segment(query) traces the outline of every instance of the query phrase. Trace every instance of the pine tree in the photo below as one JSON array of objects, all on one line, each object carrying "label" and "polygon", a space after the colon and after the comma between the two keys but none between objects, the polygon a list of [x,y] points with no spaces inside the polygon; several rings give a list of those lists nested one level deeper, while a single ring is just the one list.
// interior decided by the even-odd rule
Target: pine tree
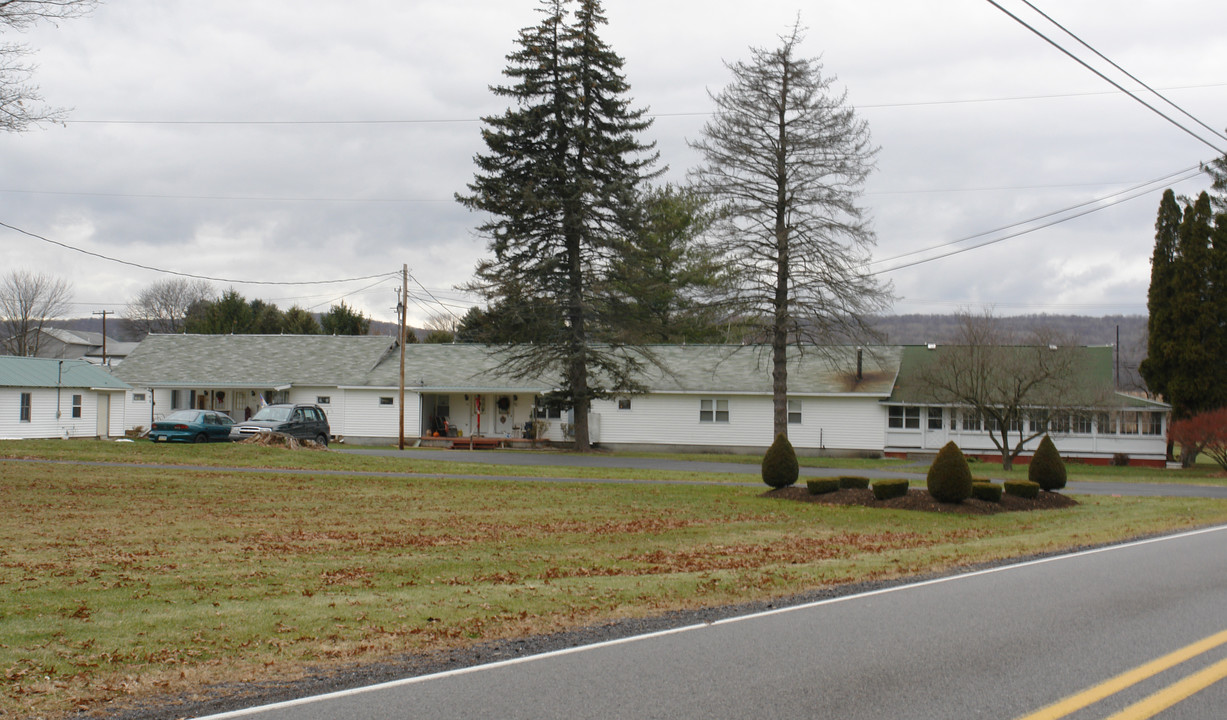
[{"label": "pine tree", "polygon": [[[1150,391],[1164,397],[1168,395],[1168,384],[1172,376],[1177,355],[1175,346],[1177,333],[1173,315],[1174,278],[1182,215],[1181,209],[1172,190],[1168,188],[1162,197],[1155,225],[1155,244],[1151,261],[1151,275],[1148,293],[1148,327],[1147,356],[1140,365],[1139,371]],[[1172,458],[1172,449],[1170,441],[1167,453]]]},{"label": "pine tree", "polygon": [[1202,192],[1192,206],[1186,207],[1180,226],[1170,300],[1172,374],[1167,380],[1165,398],[1173,407],[1173,418],[1179,420],[1224,405],[1223,370],[1221,364],[1224,330],[1218,323],[1219,309],[1214,306],[1215,296],[1211,283],[1211,264],[1212,210],[1208,193]]},{"label": "pine tree", "polygon": [[728,64],[734,80],[714,98],[716,112],[693,147],[703,155],[705,164],[693,173],[698,188],[718,203],[722,219],[718,231],[724,264],[746,271],[744,277],[729,285],[730,303],[737,305],[743,317],[752,318],[760,335],[770,338],[773,368],[774,433],[787,433],[787,357],[789,344],[807,341],[827,346],[853,338],[869,340],[874,335],[864,317],[884,309],[891,293],[863,270],[875,238],[857,202],[876,155],[865,120],[859,119],[844,95],[830,93],[834,78],[823,75],[821,61],[800,56],[802,30],[796,25],[776,49],[751,48],[751,61]]},{"label": "pine tree", "polygon": [[[504,367],[515,377],[553,373],[561,378],[562,392],[574,411],[575,446],[581,450],[589,448],[588,413],[592,398],[633,386],[634,358],[602,342],[601,291],[618,239],[634,232],[632,211],[639,189],[657,155],[636,137],[651,125],[643,110],[631,109],[621,58],[599,38],[598,30],[606,23],[599,0],[542,0],[540,24],[522,30],[504,72],[511,84],[493,88],[494,93],[515,103],[504,114],[485,118],[482,136],[487,150],[476,157],[477,172],[467,194],[456,197],[466,208],[490,214],[478,230],[488,238],[493,258],[478,265],[473,287],[498,300],[505,285],[526,290],[533,313],[532,327],[547,329],[537,343],[506,347]],[[607,379],[610,388],[596,383],[596,377]]]}]

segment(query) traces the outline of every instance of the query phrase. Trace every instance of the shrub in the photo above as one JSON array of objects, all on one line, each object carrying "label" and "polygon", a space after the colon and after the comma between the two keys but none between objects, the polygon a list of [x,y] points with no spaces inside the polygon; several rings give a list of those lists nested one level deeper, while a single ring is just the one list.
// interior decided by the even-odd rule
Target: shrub
[{"label": "shrub", "polygon": [[850,476],[843,476],[838,479],[840,488],[845,489],[863,489],[868,488],[870,484],[870,480],[866,477]]},{"label": "shrub", "polygon": [[909,489],[909,481],[905,479],[884,479],[873,482],[871,486],[874,497],[878,500],[885,500],[906,495]]},{"label": "shrub", "polygon": [[1038,496],[1040,489],[1040,485],[1031,481],[1017,480],[1008,480],[1004,482],[1004,491],[1006,494],[1026,499],[1034,499]]},{"label": "shrub", "polygon": [[833,492],[840,488],[840,480],[837,478],[816,478],[806,480],[807,489],[809,493],[815,495]]},{"label": "shrub", "polygon": [[781,432],[765,454],[762,463],[761,470],[763,481],[769,486],[776,489],[793,485],[799,477],[799,464],[793,447],[786,436]]},{"label": "shrub", "polygon": [[938,502],[949,503],[959,503],[971,496],[972,484],[972,476],[967,462],[962,452],[952,440],[941,449],[929,469],[927,476],[927,487],[929,492]]},{"label": "shrub", "polygon": [[972,498],[990,502],[1000,502],[1002,496],[1003,490],[1002,486],[992,482],[985,481],[983,482],[973,482],[972,487]]},{"label": "shrub", "polygon": [[1042,490],[1049,491],[1057,490],[1066,487],[1067,475],[1065,466],[1050,436],[1045,435],[1032,458],[1028,468],[1028,480],[1037,483]]},{"label": "shrub", "polygon": [[1111,463],[1112,466],[1121,467],[1127,467],[1130,463],[1130,455],[1123,453],[1116,453],[1112,456]]}]

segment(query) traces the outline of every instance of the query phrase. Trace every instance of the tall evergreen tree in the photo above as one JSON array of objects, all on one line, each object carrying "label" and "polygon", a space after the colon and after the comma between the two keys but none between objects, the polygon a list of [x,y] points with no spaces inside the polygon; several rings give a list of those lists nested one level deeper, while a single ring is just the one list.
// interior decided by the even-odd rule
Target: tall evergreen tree
[{"label": "tall evergreen tree", "polygon": [[322,316],[320,323],[324,334],[333,335],[369,335],[371,320],[360,312],[356,312],[342,301],[338,305],[332,306],[327,314]]},{"label": "tall evergreen tree", "polygon": [[639,186],[649,175],[657,153],[636,138],[651,125],[643,110],[631,109],[622,60],[597,34],[606,21],[599,0],[542,0],[540,24],[522,30],[503,74],[511,84],[492,88],[494,93],[515,103],[503,115],[485,117],[482,137],[487,151],[476,156],[477,171],[467,194],[456,197],[464,206],[491,216],[478,228],[488,239],[493,258],[478,265],[474,287],[496,300],[505,284],[525,290],[534,313],[534,324],[549,329],[538,343],[505,347],[508,372],[516,377],[551,373],[562,377],[562,394],[574,411],[575,446],[581,450],[589,448],[588,414],[592,398],[633,385],[634,358],[603,335],[601,292],[618,239],[633,232],[633,209]]},{"label": "tall evergreen tree", "polygon": [[724,337],[725,315],[713,298],[727,276],[714,253],[701,238],[710,229],[713,219],[707,200],[692,190],[668,185],[647,191],[641,202],[642,219],[639,232],[629,238],[611,267],[611,317],[615,319],[619,335],[629,342],[656,343],[692,343],[715,342]]},{"label": "tall evergreen tree", "polygon": [[873,337],[865,317],[886,308],[891,293],[863,270],[875,237],[857,202],[876,155],[867,126],[841,94],[831,94],[832,77],[823,76],[821,61],[801,56],[802,31],[798,24],[774,49],[751,48],[751,61],[728,64],[734,80],[714,98],[716,112],[693,147],[702,153],[705,163],[693,174],[699,188],[721,205],[720,240],[726,265],[746,270],[742,281],[730,284],[732,298],[771,343],[773,371],[774,435],[787,434],[787,359],[789,344],[805,341],[826,345],[852,338]]},{"label": "tall evergreen tree", "polygon": [[1171,298],[1171,320],[1176,337],[1172,347],[1173,371],[1166,384],[1166,400],[1173,405],[1173,419],[1183,419],[1227,404],[1227,386],[1224,382],[1225,369],[1223,365],[1224,329],[1218,321],[1222,314],[1220,300],[1213,286],[1213,268],[1214,260],[1211,243],[1214,232],[1212,207],[1209,193],[1202,192],[1191,206],[1186,207],[1180,227]]},{"label": "tall evergreen tree", "polygon": [[1174,370],[1173,365],[1177,356],[1175,344],[1178,335],[1173,316],[1173,295],[1175,291],[1175,272],[1182,217],[1182,212],[1172,189],[1167,189],[1162,197],[1155,225],[1155,244],[1151,260],[1151,274],[1148,295],[1148,338],[1147,356],[1138,369],[1152,392],[1164,396],[1168,395],[1168,383]]}]

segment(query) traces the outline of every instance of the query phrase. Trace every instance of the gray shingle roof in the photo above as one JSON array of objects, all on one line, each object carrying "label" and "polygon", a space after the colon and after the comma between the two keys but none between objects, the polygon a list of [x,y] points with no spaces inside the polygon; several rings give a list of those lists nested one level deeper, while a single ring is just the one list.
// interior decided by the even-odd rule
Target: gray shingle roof
[{"label": "gray shingle roof", "polygon": [[[282,387],[292,385],[331,385],[355,387],[396,387],[399,383],[399,354],[393,338],[378,336],[150,335],[113,373],[134,386],[227,387]],[[772,386],[770,350],[761,346],[719,345],[658,345],[644,348],[642,383],[654,392],[706,392],[770,394]],[[411,344],[406,346],[405,387],[433,391],[542,392],[560,385],[552,376],[516,379],[507,370],[507,352],[502,348],[476,344]],[[863,353],[861,379],[856,378],[856,347],[789,348],[789,387],[791,394],[889,394],[899,370],[900,348],[891,346],[866,347]]]},{"label": "gray shingle roof", "polygon": [[395,339],[387,336],[231,335],[155,335],[147,336],[113,373],[133,386],[228,387],[280,387],[292,384],[338,386],[363,384],[363,379],[395,346]]},{"label": "gray shingle roof", "polygon": [[122,390],[129,389],[128,385],[114,377],[106,369],[81,360],[64,360],[7,356],[0,356],[0,386],[9,387],[42,388],[64,387],[73,388],[92,388]]}]

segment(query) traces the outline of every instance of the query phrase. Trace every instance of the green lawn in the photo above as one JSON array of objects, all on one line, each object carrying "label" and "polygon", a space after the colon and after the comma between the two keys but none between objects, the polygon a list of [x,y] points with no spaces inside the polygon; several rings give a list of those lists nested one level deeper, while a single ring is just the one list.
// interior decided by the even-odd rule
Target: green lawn
[{"label": "green lawn", "polygon": [[[905,576],[991,560],[1227,521],[1227,501],[1082,497],[1068,510],[987,516],[918,513],[791,503],[759,497],[765,487],[689,484],[599,484],[281,473],[280,467],[428,473],[460,465],[228,445],[185,446],[49,441],[0,443],[0,457],[51,457],[72,463],[0,462],[0,667],[6,678],[0,717],[64,717],[77,709],[234,680],[289,678],[308,666],[374,661],[396,654],[564,629],[619,617],[655,615],[669,610],[782,597],[834,583]],[[76,464],[85,461],[217,465],[201,469]],[[489,475],[495,470],[483,464],[455,471]],[[226,472],[229,465],[270,469],[252,473]],[[667,480],[708,478],[673,472]]]}]

